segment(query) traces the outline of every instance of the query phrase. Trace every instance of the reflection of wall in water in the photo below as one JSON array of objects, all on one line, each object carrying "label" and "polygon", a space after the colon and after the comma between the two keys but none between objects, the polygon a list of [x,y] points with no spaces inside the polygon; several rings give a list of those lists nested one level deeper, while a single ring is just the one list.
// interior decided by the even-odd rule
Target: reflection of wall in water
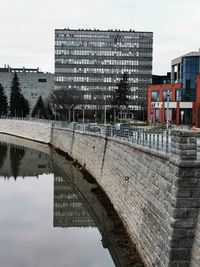
[{"label": "reflection of wall in water", "polygon": [[[0,175],[3,176],[8,177],[15,176],[13,177],[20,176],[24,177],[27,176],[37,176],[37,175],[50,172],[51,168],[51,163],[48,156],[47,155],[32,149],[25,148],[21,146],[16,146],[16,145],[1,143],[0,141],[0,153],[2,159],[1,162]],[[6,155],[3,159],[3,152],[5,154],[5,147],[7,147],[7,151]]]},{"label": "reflection of wall in water", "polygon": [[[105,249],[108,249],[111,256],[116,267],[130,267],[128,260],[124,254],[124,250],[120,247],[121,241],[118,237],[114,228],[112,220],[108,218],[107,214],[102,206],[98,200],[91,199],[92,195],[91,191],[86,194],[87,198],[87,201],[90,201],[91,206],[89,207],[85,199],[75,186],[71,181],[67,182],[66,179],[59,177],[54,176],[54,218],[53,227],[87,227],[96,226],[100,232],[102,237],[102,244]],[[91,211],[91,207],[95,209],[95,211]],[[85,184],[85,179],[81,181]],[[87,186],[90,188],[91,184]]]},{"label": "reflection of wall in water", "polygon": [[82,227],[95,226],[94,222],[91,217],[87,210],[87,205],[88,205],[86,201],[72,183],[67,183],[60,177],[55,177],[54,180],[54,224],[53,222],[54,227]]}]

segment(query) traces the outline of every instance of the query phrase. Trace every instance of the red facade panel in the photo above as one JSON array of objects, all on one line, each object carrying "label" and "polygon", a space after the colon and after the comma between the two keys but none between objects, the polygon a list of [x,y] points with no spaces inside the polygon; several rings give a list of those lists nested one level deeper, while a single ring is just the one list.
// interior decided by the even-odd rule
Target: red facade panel
[{"label": "red facade panel", "polygon": [[[181,83],[174,83],[172,84],[167,84],[153,85],[149,85],[148,88],[148,122],[151,123],[152,123],[155,116],[155,105],[152,105],[152,102],[160,102],[162,107],[161,107],[158,109],[159,115],[158,114],[159,119],[163,126],[164,126],[166,122],[165,107],[165,101],[163,101],[163,92],[167,90],[170,90],[171,94],[170,92],[171,97],[170,101],[176,102],[176,90],[181,90],[182,86]],[[158,92],[159,96],[159,100],[157,101],[152,101],[152,92],[155,92],[153,91]],[[178,102],[177,103],[177,108],[176,106],[177,111],[176,116],[176,123],[180,124],[179,123],[179,118],[180,114]]]}]

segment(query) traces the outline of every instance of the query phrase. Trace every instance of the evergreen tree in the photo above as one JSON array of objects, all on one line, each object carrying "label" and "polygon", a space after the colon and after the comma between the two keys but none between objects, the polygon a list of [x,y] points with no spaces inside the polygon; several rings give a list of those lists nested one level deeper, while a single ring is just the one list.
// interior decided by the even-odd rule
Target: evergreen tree
[{"label": "evergreen tree", "polygon": [[2,167],[7,156],[8,146],[9,145],[0,142],[0,152],[1,150],[0,157],[0,169],[1,171],[1,167]]},{"label": "evergreen tree", "polygon": [[115,93],[113,99],[113,104],[119,108],[127,108],[129,102],[128,95],[130,95],[130,90],[128,82],[128,77],[127,73],[124,73],[123,76],[118,85],[118,87],[115,91]]},{"label": "evergreen tree", "polygon": [[7,115],[8,107],[8,102],[6,94],[5,94],[3,86],[0,84],[0,116],[3,115]]},{"label": "evergreen tree", "polygon": [[11,146],[10,149],[10,155],[11,165],[12,175],[13,175],[15,180],[16,180],[19,173],[19,171],[22,159],[24,157],[25,153],[25,149],[21,147],[19,147]]},{"label": "evergreen tree", "polygon": [[21,95],[21,102],[20,100],[21,104],[21,108],[22,112],[21,117],[25,117],[30,113],[30,109],[29,104],[27,98],[26,100],[22,94]]},{"label": "evergreen tree", "polygon": [[24,97],[22,93],[21,92],[19,80],[17,73],[15,73],[11,84],[11,88],[10,103],[10,115],[12,116],[21,117],[25,117],[29,114],[30,110],[28,101]]},{"label": "evergreen tree", "polygon": [[126,73],[124,73],[123,76],[118,85],[118,87],[115,91],[113,98],[113,106],[117,107],[117,111],[124,109],[126,110],[126,114],[127,112],[128,107],[129,103],[129,99],[128,97],[130,94],[130,90],[128,82],[128,74]]},{"label": "evergreen tree", "polygon": [[19,79],[16,72],[15,72],[11,85],[10,105],[10,114],[11,116],[20,117],[22,116],[22,103],[21,91],[20,86]]},{"label": "evergreen tree", "polygon": [[41,96],[38,99],[38,100],[34,108],[33,109],[32,113],[32,117],[35,117],[45,119],[47,118],[47,111],[45,105]]}]

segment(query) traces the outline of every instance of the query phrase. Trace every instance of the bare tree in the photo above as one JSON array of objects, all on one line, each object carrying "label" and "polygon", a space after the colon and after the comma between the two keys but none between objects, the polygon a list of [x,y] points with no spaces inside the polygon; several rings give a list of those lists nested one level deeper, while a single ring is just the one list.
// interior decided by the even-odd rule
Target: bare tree
[{"label": "bare tree", "polygon": [[50,100],[51,105],[54,107],[54,110],[57,114],[57,118],[59,115],[59,117],[67,119],[67,117],[69,122],[71,119],[71,110],[73,110],[73,114],[74,114],[75,108],[83,103],[80,91],[71,89],[65,89],[67,90],[62,89],[64,90],[55,90],[52,95],[51,95],[49,100]]}]

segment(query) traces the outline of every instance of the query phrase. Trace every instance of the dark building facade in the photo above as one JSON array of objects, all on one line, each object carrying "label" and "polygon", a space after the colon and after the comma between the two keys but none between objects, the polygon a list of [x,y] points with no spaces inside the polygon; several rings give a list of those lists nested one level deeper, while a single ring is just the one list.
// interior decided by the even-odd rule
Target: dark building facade
[{"label": "dark building facade", "polygon": [[171,73],[169,72],[167,72],[167,75],[152,75],[152,85],[165,84],[171,83]]},{"label": "dark building facade", "polygon": [[64,90],[71,89],[80,91],[85,102],[85,108],[95,110],[98,106],[95,104],[102,102],[109,108],[111,103],[112,95],[124,73],[128,73],[128,79],[131,93],[129,97],[130,103],[129,109],[133,111],[140,111],[147,107],[147,90],[148,86],[151,82],[152,76],[152,55],[153,33],[149,32],[126,31],[112,30],[105,31],[101,30],[83,30],[61,29],[55,29],[55,90],[64,89]]}]

